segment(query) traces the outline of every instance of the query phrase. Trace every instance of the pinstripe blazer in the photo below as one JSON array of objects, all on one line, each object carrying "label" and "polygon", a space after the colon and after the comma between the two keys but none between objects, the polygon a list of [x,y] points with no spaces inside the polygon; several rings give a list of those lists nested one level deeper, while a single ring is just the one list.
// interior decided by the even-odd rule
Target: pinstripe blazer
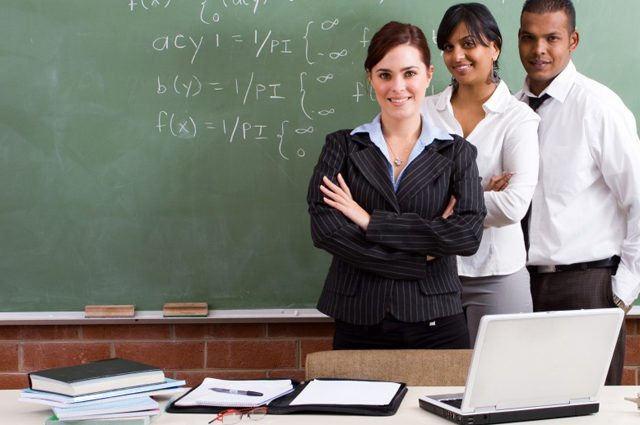
[{"label": "pinstripe blazer", "polygon": [[[425,321],[461,313],[460,284],[456,268],[455,255],[472,255],[478,249],[486,213],[480,179],[475,161],[476,148],[456,134],[453,140],[435,140],[407,166],[396,193],[389,175],[385,157],[371,141],[367,132],[350,135],[350,130],[342,130],[328,135],[310,182],[307,199],[311,221],[311,232],[314,245],[331,253],[333,258],[318,304],[320,311],[338,320],[353,324],[366,325],[380,323],[387,312],[399,320],[409,322]],[[319,188],[324,175],[335,181],[338,173],[342,173],[355,201],[370,214],[370,222],[366,233],[337,210],[325,204]],[[447,219],[441,217],[452,193],[457,199],[454,214]],[[426,255],[435,256],[436,260],[426,261]]]}]

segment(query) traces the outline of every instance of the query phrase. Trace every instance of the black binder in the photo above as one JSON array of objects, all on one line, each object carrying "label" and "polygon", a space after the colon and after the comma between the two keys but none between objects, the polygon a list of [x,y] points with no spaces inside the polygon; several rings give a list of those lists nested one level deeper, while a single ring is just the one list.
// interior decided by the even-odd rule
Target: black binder
[{"label": "black binder", "polygon": [[[271,401],[267,406],[267,413],[279,415],[300,413],[301,414],[330,414],[349,415],[372,416],[390,416],[395,414],[399,407],[407,391],[407,386],[403,383],[399,383],[400,387],[388,405],[333,405],[325,404],[299,405],[291,406],[290,404],[305,387],[307,382],[301,382],[292,381],[294,387],[293,391],[276,399]],[[207,406],[176,406],[176,402],[198,387],[191,388],[191,390],[169,404],[165,410],[169,413],[217,413],[229,409],[233,409],[233,407]],[[348,381],[343,379],[318,378],[318,380]]]}]

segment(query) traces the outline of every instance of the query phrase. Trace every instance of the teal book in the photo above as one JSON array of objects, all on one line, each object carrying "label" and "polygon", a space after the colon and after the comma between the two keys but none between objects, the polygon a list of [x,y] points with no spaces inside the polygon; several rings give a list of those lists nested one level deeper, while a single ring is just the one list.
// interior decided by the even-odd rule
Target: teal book
[{"label": "teal book", "polygon": [[149,416],[134,418],[124,418],[102,419],[97,419],[66,421],[60,420],[54,415],[49,418],[45,421],[45,425],[149,425],[151,422],[151,417]]},{"label": "teal book", "polygon": [[67,420],[76,419],[76,420],[118,417],[143,416],[148,416],[157,413],[159,408],[159,403],[147,396],[137,398],[112,401],[105,400],[102,404],[96,405],[82,406],[76,407],[72,406],[63,408],[53,407],[53,411],[56,417],[63,420]]}]

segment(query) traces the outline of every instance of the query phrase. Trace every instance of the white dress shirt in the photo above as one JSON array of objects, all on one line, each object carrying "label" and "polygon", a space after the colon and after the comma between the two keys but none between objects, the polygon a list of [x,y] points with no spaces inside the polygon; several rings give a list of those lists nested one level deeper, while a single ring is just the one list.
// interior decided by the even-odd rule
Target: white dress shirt
[{"label": "white dress shirt", "polygon": [[[634,301],[640,290],[640,143],[637,133],[635,118],[617,95],[605,86],[578,73],[572,62],[559,74],[543,92],[551,96],[537,111],[541,118],[539,130],[540,146],[540,178],[533,197],[530,230],[529,265],[549,265],[568,264],[605,259],[620,254],[621,260],[616,275],[612,278],[613,293],[629,305]],[[517,96],[525,102],[531,94],[525,81],[525,87]]]},{"label": "white dress shirt", "polygon": [[[528,106],[524,105],[511,95],[505,82],[500,82],[493,94],[483,105],[485,116],[465,138],[478,148],[477,164],[485,189],[491,177],[507,172],[514,173],[506,191],[485,191],[484,196],[487,212],[482,240],[477,253],[469,257],[458,257],[458,273],[463,276],[475,277],[512,274],[525,266],[526,255],[520,221],[526,213],[538,178],[538,138],[537,133],[539,118]],[[455,118],[451,104],[452,88],[451,86],[439,94],[427,97],[423,104],[423,114],[431,125],[444,128],[453,133],[463,135],[462,128]]]}]

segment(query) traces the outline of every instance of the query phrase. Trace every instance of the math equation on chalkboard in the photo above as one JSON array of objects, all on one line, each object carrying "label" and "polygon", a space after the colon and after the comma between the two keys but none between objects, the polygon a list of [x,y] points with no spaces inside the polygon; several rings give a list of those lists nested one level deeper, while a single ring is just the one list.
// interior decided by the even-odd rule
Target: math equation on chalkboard
[{"label": "math equation on chalkboard", "polygon": [[[283,160],[305,157],[311,142],[322,141],[325,134],[343,127],[351,128],[372,119],[375,112],[375,95],[368,83],[363,64],[371,36],[385,20],[373,19],[371,8],[385,7],[385,2],[380,0],[350,1],[344,7],[328,6],[318,1],[290,0],[210,0],[185,2],[173,0],[128,0],[126,6],[134,18],[145,19],[148,37],[145,46],[141,45],[139,54],[148,56],[155,65],[148,68],[147,88],[157,99],[155,115],[148,122],[150,130],[161,136],[178,140],[210,140],[220,143],[270,143]],[[166,25],[172,15],[180,16],[180,25]],[[147,15],[156,16],[158,27],[149,26]]]}]

